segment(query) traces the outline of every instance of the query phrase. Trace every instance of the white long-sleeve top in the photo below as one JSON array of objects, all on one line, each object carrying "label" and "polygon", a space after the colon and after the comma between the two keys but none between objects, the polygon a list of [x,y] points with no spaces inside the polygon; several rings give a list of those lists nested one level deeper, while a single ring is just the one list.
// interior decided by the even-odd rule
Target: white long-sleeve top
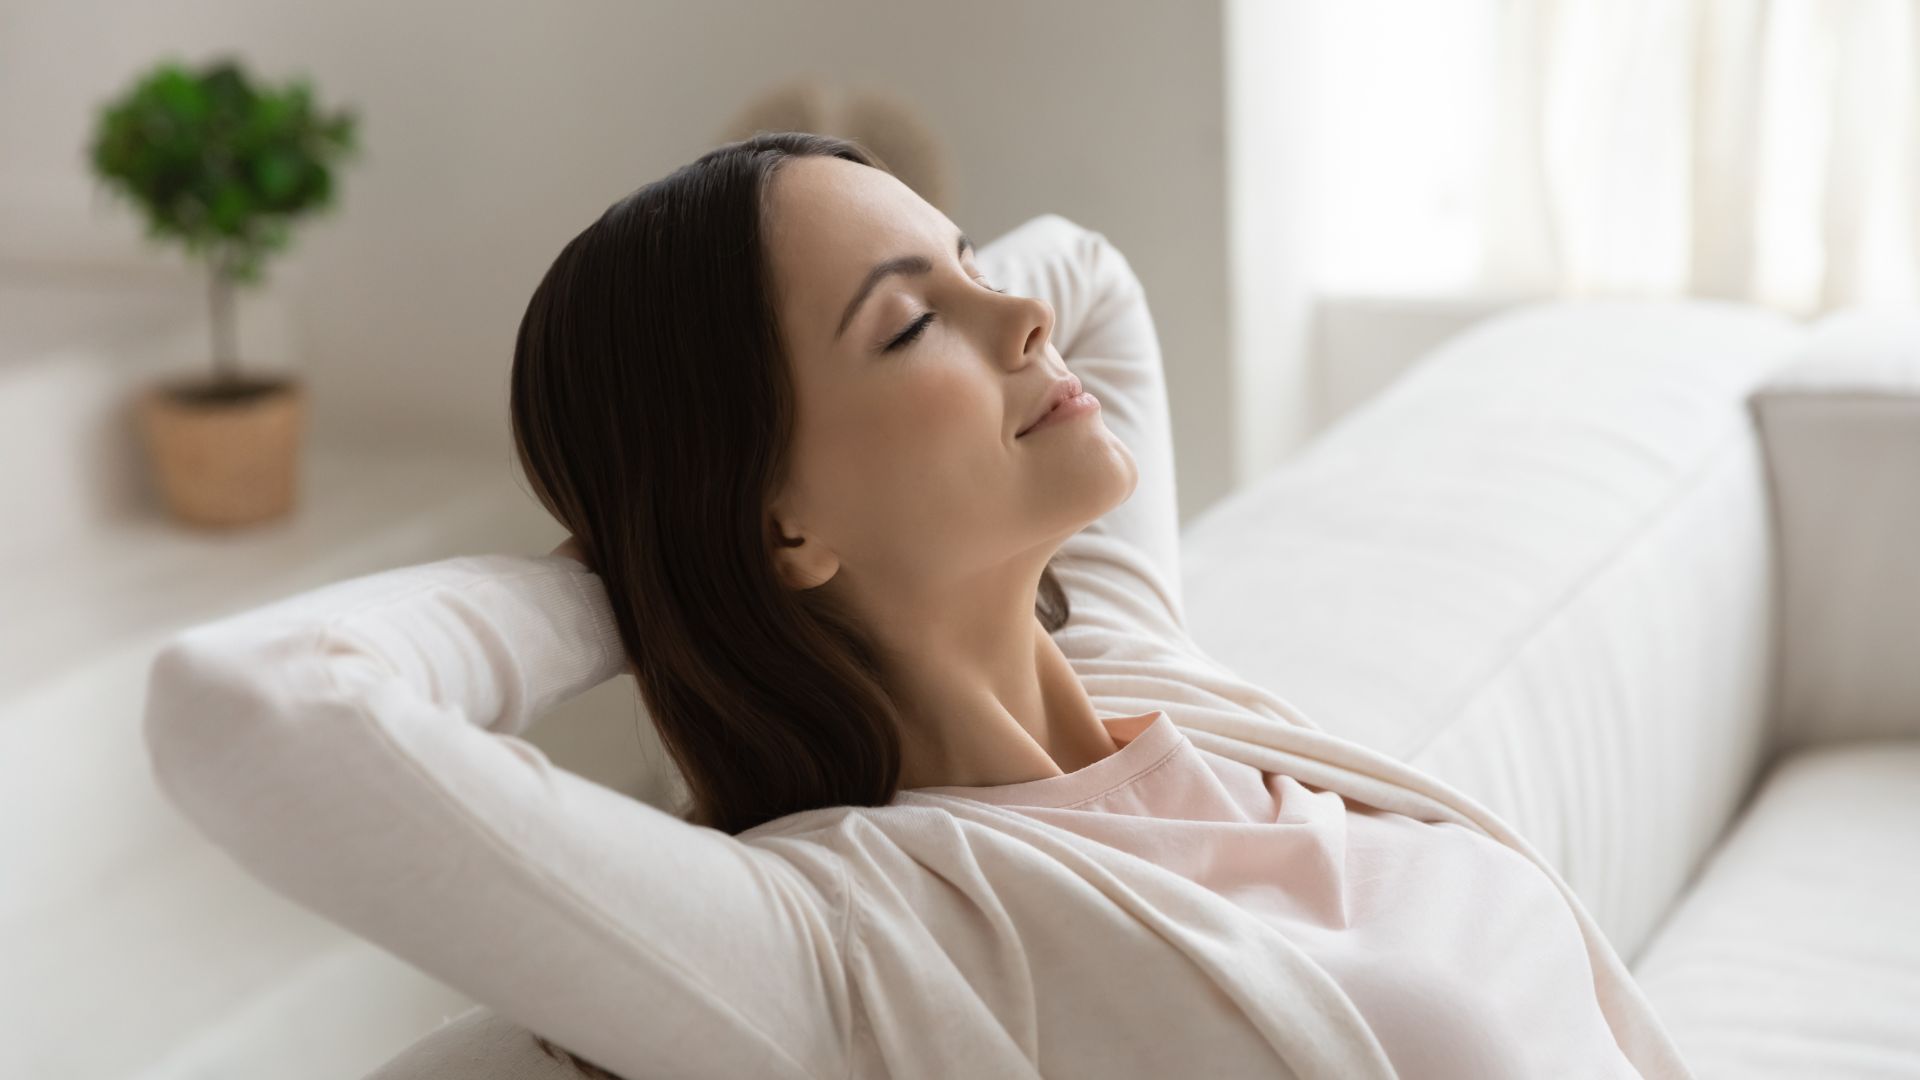
[{"label": "white long-sleeve top", "polygon": [[1065,543],[1056,564],[1073,616],[1055,636],[1122,749],[1076,772],[1017,785],[909,789],[885,807],[830,807],[787,816],[736,836],[696,825],[556,767],[521,734],[549,708],[621,672],[626,663],[601,579],[564,556],[467,555],[355,578],[187,630],[163,647],[152,667],[145,729],[157,782],[196,826],[265,883],[571,1050],[627,1077],[1687,1077],[1687,1070],[1613,950],[1556,872],[1498,818],[1436,779],[1320,729],[1283,699],[1224,670],[1187,637],[1181,605],[1171,442],[1159,348],[1142,289],[1127,262],[1100,234],[1047,214],[983,247],[978,262],[999,285],[1054,304],[1058,347],[1141,468],[1135,495]]}]

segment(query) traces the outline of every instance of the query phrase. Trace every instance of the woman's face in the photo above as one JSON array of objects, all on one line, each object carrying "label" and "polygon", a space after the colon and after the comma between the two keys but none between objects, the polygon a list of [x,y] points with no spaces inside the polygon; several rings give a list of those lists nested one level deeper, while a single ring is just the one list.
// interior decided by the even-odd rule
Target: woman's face
[{"label": "woman's face", "polygon": [[[767,241],[773,269],[776,311],[797,395],[797,424],[790,476],[771,511],[786,545],[779,547],[788,584],[804,588],[847,574],[858,592],[929,601],[950,600],[1004,580],[1032,585],[1060,543],[1132,494],[1138,476],[1132,454],[1107,427],[1099,411],[1054,423],[1016,439],[1068,370],[1051,338],[1055,314],[1047,301],[996,292],[951,220],[890,174],[839,158],[813,156],[788,159],[775,175],[768,199]],[[902,257],[918,257],[926,267],[869,278],[876,267]]]}]

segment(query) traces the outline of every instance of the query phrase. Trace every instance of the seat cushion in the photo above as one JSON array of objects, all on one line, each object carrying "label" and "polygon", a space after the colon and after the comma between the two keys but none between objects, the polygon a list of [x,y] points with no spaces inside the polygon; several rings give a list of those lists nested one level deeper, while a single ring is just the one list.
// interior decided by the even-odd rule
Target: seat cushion
[{"label": "seat cushion", "polygon": [[1835,743],[1791,754],[1770,771],[1743,815],[1635,966],[1635,974],[1701,1080],[1719,1077],[1770,1078],[1920,1077],[1920,828],[1920,739]]},{"label": "seat cushion", "polygon": [[428,1033],[364,1080],[581,1080],[582,1072],[541,1050],[527,1029],[483,1006],[475,1006]]}]

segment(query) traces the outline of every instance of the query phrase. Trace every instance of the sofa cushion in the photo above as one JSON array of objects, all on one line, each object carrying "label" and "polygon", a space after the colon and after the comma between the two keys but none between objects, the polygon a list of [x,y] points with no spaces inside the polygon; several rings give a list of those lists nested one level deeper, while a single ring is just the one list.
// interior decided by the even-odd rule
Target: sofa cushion
[{"label": "sofa cushion", "polygon": [[1735,828],[1704,866],[1698,881],[1635,965],[1635,974],[1700,1079],[1920,1076],[1920,902],[1920,740],[1872,740],[1817,747],[1790,755],[1771,771]]}]

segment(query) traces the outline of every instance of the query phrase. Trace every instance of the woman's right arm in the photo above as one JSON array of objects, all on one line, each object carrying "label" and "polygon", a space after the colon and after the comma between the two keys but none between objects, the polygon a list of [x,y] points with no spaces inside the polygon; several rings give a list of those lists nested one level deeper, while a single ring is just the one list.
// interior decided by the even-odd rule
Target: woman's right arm
[{"label": "woman's right arm", "polygon": [[842,862],[791,844],[779,854],[681,819],[556,767],[520,734],[547,709],[621,672],[626,662],[600,578],[566,556],[499,555],[459,557],[355,578],[191,629],[168,641],[151,666],[144,729],[156,782],[195,826],[262,882],[571,1051],[625,1076],[818,1076],[844,1073],[850,1023],[844,959],[853,899]]},{"label": "woman's right arm", "polygon": [[1157,637],[1184,637],[1178,516],[1169,407],[1160,344],[1142,285],[1125,256],[1102,234],[1056,214],[1040,214],[982,247],[975,260],[993,284],[1015,294],[1046,299],[1055,310],[1054,343],[1067,367],[1101,403],[1101,419],[1133,455],[1140,478],[1132,495],[1061,545],[1062,564],[1077,571],[1070,588],[1077,610],[1097,609],[1097,616],[1117,627],[1144,628]]}]

